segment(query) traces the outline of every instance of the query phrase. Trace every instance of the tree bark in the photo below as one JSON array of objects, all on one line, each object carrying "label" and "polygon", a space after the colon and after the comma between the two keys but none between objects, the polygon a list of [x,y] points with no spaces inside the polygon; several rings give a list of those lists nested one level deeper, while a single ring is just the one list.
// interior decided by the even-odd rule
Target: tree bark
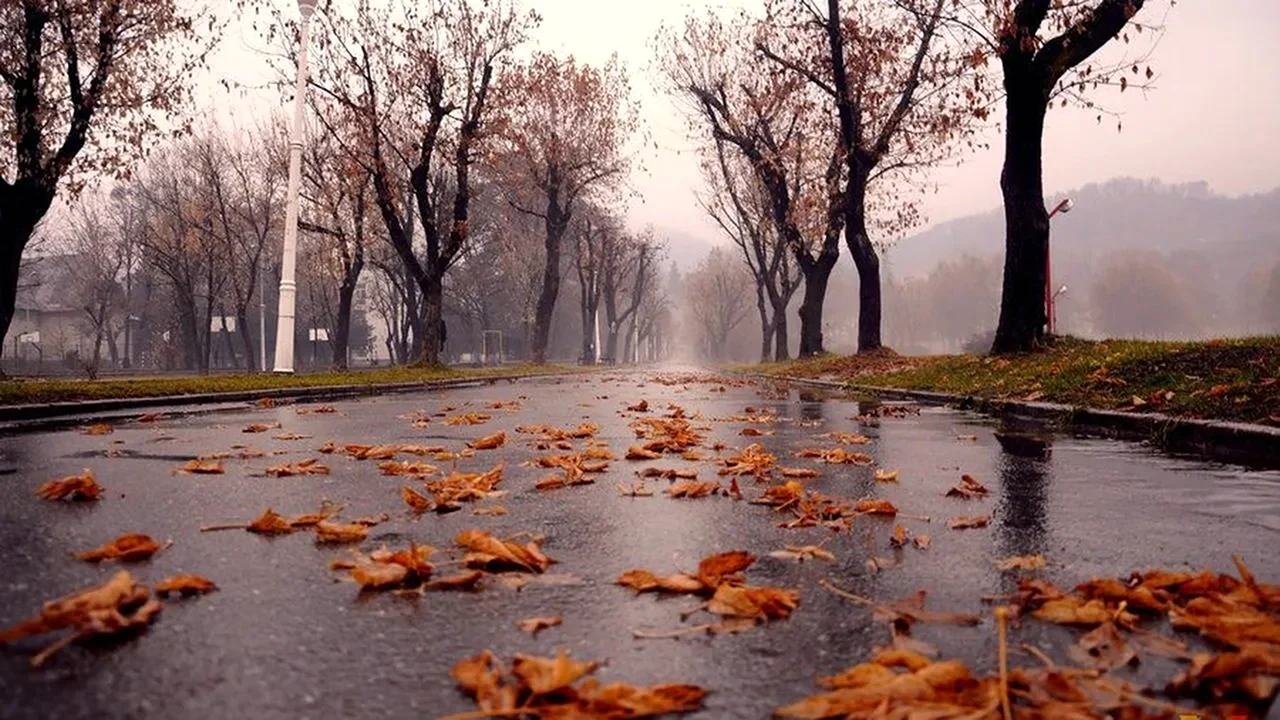
[{"label": "tree bark", "polygon": [[0,178],[0,342],[5,341],[15,311],[16,299],[22,255],[38,223],[52,204],[53,194],[42,190],[28,182],[10,184]]},{"label": "tree bark", "polygon": [[554,310],[560,287],[561,254],[562,240],[568,225],[569,217],[560,206],[559,191],[555,186],[549,191],[546,212],[544,220],[545,230],[544,248],[545,256],[542,285],[536,307],[531,351],[533,364],[542,364],[546,363],[546,353]]},{"label": "tree bark", "polygon": [[252,330],[248,321],[248,313],[246,308],[239,308],[236,316],[236,320],[243,345],[245,349],[246,361],[245,369],[247,374],[251,374],[255,371],[257,358],[252,334]]},{"label": "tree bark", "polygon": [[784,361],[789,359],[788,334],[788,325],[787,321],[785,303],[781,307],[775,310],[773,318],[774,327],[773,336],[775,345],[774,354],[774,360],[778,362]]},{"label": "tree bark", "polygon": [[814,356],[825,352],[822,329],[823,308],[829,279],[838,256],[833,253],[822,253],[813,263],[807,263],[803,269],[804,281],[804,297],[798,313],[801,323],[799,357],[804,358]]},{"label": "tree bark", "polygon": [[770,361],[773,350],[773,340],[776,327],[766,308],[764,284],[763,278],[757,276],[756,283],[757,308],[761,325],[762,339],[760,358],[760,363],[766,363]]},{"label": "tree bark", "polygon": [[881,333],[882,306],[880,265],[878,256],[868,237],[864,214],[860,211],[864,203],[860,200],[853,200],[857,207],[847,209],[845,226],[846,242],[854,262],[859,278],[858,353],[874,352],[882,348]]},{"label": "tree bark", "polygon": [[1028,68],[1012,68],[1006,65],[1007,110],[1006,114],[1005,154],[1000,183],[1004,202],[1006,230],[1004,271],[999,321],[992,349],[992,353],[1016,353],[1034,350],[1044,340],[1045,312],[1044,300],[1046,263],[1049,239],[1049,220],[1043,198],[1042,171],[1042,140],[1048,97]]}]

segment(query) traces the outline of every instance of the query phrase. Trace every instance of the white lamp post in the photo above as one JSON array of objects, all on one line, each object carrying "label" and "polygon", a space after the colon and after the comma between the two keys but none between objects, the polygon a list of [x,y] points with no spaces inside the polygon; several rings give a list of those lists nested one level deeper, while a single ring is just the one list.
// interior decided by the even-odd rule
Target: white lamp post
[{"label": "white lamp post", "polygon": [[[1054,302],[1057,294],[1052,291],[1052,280],[1050,256],[1050,251],[1047,246],[1046,251],[1045,300],[1045,311],[1047,331],[1050,335],[1056,331],[1056,322]],[[1065,198],[1054,207],[1048,216],[1049,220],[1059,213],[1069,213],[1074,206],[1073,201],[1069,198]]]},{"label": "white lamp post", "polygon": [[298,58],[293,121],[290,138],[289,170],[286,201],[287,205],[282,255],[274,373],[287,373],[294,372],[294,336],[296,287],[295,276],[299,206],[300,169],[303,135],[303,116],[305,101],[310,18],[316,8],[317,0],[297,0],[301,18],[300,44]]}]

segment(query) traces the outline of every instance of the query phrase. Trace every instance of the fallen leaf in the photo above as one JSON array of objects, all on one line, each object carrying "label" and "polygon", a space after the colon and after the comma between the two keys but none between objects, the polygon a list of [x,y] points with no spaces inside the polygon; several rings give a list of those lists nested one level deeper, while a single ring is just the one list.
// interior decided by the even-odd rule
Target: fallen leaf
[{"label": "fallen leaf", "polygon": [[155,412],[140,414],[136,419],[137,422],[142,423],[153,423],[158,421],[164,417],[163,413]]},{"label": "fallen leaf", "polygon": [[478,450],[496,449],[502,446],[506,443],[506,436],[505,432],[500,431],[498,432],[466,443],[467,447]]},{"label": "fallen leaf", "polygon": [[338,523],[322,520],[314,525],[316,542],[324,544],[341,544],[365,541],[368,534],[368,527],[362,524],[352,523]]},{"label": "fallen leaf", "polygon": [[818,476],[818,472],[814,469],[802,468],[779,467],[779,471],[782,477],[787,478],[812,478]]},{"label": "fallen leaf", "polygon": [[947,522],[948,528],[957,529],[981,528],[987,526],[990,518],[986,515],[980,516],[958,516],[950,518]]},{"label": "fallen leaf", "polygon": [[534,617],[518,621],[514,624],[521,630],[535,636],[542,630],[561,625],[563,620],[561,616],[551,616],[547,617]]},{"label": "fallen leaf", "polygon": [[856,503],[853,508],[854,512],[862,514],[881,515],[895,516],[898,512],[898,508],[892,503],[885,499],[864,499]]},{"label": "fallen leaf", "polygon": [[160,545],[148,535],[136,533],[122,535],[110,542],[95,549],[74,554],[77,559],[95,563],[105,561],[136,562],[148,559],[157,552],[162,549]]},{"label": "fallen leaf", "polygon": [[295,529],[287,520],[269,507],[261,515],[246,526],[246,530],[253,533],[269,535],[279,535],[292,533]]},{"label": "fallen leaf", "polygon": [[643,399],[633,404],[627,405],[625,409],[632,412],[649,412],[649,403]]},{"label": "fallen leaf", "polygon": [[617,486],[620,495],[632,497],[648,497],[654,495],[654,491],[645,486],[643,482],[638,482],[631,486],[619,484]]},{"label": "fallen leaf", "polygon": [[410,508],[415,513],[422,513],[431,509],[431,501],[426,497],[407,485],[402,487],[402,499]]},{"label": "fallen leaf", "polygon": [[211,581],[203,577],[194,575],[178,575],[163,580],[154,586],[155,593],[163,598],[175,592],[184,597],[208,593],[217,589],[216,585]]},{"label": "fallen leaf", "polygon": [[225,474],[225,469],[221,460],[204,460],[197,458],[189,461],[177,469],[177,472],[187,474]]},{"label": "fallen leaf", "polygon": [[492,506],[480,507],[473,509],[473,515],[480,516],[503,516],[508,514],[508,510],[504,506],[498,505],[494,505]]},{"label": "fallen leaf", "polygon": [[1072,660],[1083,666],[1091,666],[1101,670],[1108,670],[1130,664],[1136,664],[1138,660],[1136,653],[1129,647],[1123,635],[1113,622],[1107,621],[1081,637],[1068,651]]},{"label": "fallen leaf", "polygon": [[909,533],[906,527],[900,524],[896,524],[894,528],[893,533],[890,539],[890,544],[896,548],[903,548],[909,541]]},{"label": "fallen leaf", "polygon": [[829,432],[822,436],[834,440],[839,443],[844,444],[855,444],[862,445],[871,443],[871,439],[861,434],[845,432]]},{"label": "fallen leaf", "polygon": [[473,529],[460,532],[455,539],[455,543],[469,551],[464,561],[467,565],[484,569],[512,569],[542,574],[554,561],[542,553],[537,542],[530,542],[524,545],[520,545],[513,542],[500,540],[482,531]]},{"label": "fallen leaf", "polygon": [[108,423],[95,423],[97,424],[92,424],[82,429],[82,434],[95,436],[112,434],[114,430],[112,425]]},{"label": "fallen leaf", "polygon": [[244,433],[262,433],[280,427],[279,423],[266,424],[264,423],[255,423],[247,426],[241,431]]},{"label": "fallen leaf", "polygon": [[899,473],[898,470],[888,470],[877,468],[874,472],[874,480],[880,482],[897,482]]},{"label": "fallen leaf", "polygon": [[930,535],[916,535],[913,539],[914,544],[920,549],[926,549],[930,546],[931,540]]},{"label": "fallen leaf", "polygon": [[695,499],[723,493],[723,489],[719,483],[712,481],[702,482],[685,480],[672,484],[664,493],[673,498],[684,498]]},{"label": "fallen leaf", "polygon": [[799,595],[797,591],[773,587],[737,586],[723,583],[716,590],[715,594],[707,604],[708,611],[722,616],[748,618],[767,621],[787,618],[799,604]]},{"label": "fallen leaf", "polygon": [[482,424],[491,419],[490,415],[482,413],[465,413],[463,414],[445,417],[442,422],[446,425],[454,426],[463,425],[475,425]]},{"label": "fallen leaf", "polygon": [[628,449],[624,458],[628,460],[646,460],[657,459],[661,457],[661,453],[656,451],[650,450],[638,445],[631,445]]},{"label": "fallen leaf", "polygon": [[781,559],[789,559],[801,562],[811,559],[820,559],[830,561],[835,561],[835,556],[831,552],[817,545],[810,545],[800,546],[788,545],[782,550],[770,552],[770,556]]},{"label": "fallen leaf", "polygon": [[9,644],[26,638],[66,629],[73,630],[72,634],[55,642],[33,657],[30,665],[38,667],[54,653],[73,642],[97,636],[122,636],[145,629],[161,610],[162,604],[150,596],[150,590],[136,582],[128,572],[120,571],[104,583],[44,603],[38,616],[0,632],[0,645]]},{"label": "fallen leaf", "polygon": [[959,497],[965,499],[974,499],[988,495],[989,491],[982,483],[978,481],[968,474],[964,474],[958,484],[954,486],[945,493],[946,496],[955,497]]},{"label": "fallen leaf", "polygon": [[273,436],[273,439],[285,441],[293,441],[312,438],[313,436],[290,432],[288,433],[283,433]]},{"label": "fallen leaf", "polygon": [[43,499],[54,501],[95,501],[101,498],[104,488],[96,482],[94,475],[89,469],[85,469],[82,474],[69,476],[64,478],[43,483],[36,488],[36,493]]},{"label": "fallen leaf", "polygon": [[1036,555],[1012,556],[996,561],[996,565],[1001,571],[1018,570],[1033,570],[1043,568],[1047,565],[1046,558],[1041,553]]},{"label": "fallen leaf", "polygon": [[312,458],[295,463],[271,466],[266,469],[265,474],[272,477],[285,477],[309,475],[330,475],[330,468],[326,465],[322,464],[316,459]]},{"label": "fallen leaf", "polygon": [[407,461],[384,460],[378,464],[378,468],[383,476],[407,476],[420,478],[436,474],[439,470],[437,466],[419,461]]},{"label": "fallen leaf", "polygon": [[316,414],[332,414],[336,413],[336,408],[331,405],[321,405],[313,408],[299,407],[294,410],[297,415]]}]

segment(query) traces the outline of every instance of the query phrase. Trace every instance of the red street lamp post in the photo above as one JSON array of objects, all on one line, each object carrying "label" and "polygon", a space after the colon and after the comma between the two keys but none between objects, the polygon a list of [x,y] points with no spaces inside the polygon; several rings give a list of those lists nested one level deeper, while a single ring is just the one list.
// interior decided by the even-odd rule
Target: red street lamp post
[{"label": "red street lamp post", "polygon": [[[1051,252],[1047,246],[1046,251],[1045,296],[1046,321],[1048,334],[1053,335],[1056,329],[1055,300],[1057,294],[1053,290],[1053,286],[1051,270]],[[1069,198],[1065,198],[1054,207],[1048,216],[1050,220],[1059,213],[1067,213],[1074,207],[1073,201]]]}]

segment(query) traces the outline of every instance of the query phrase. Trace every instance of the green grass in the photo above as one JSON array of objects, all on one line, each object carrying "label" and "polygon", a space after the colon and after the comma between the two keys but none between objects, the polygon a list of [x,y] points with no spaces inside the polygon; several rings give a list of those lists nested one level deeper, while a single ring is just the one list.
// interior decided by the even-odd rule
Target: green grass
[{"label": "green grass", "polygon": [[1198,342],[1159,342],[1124,340],[1094,342],[1058,337],[1048,351],[1005,357],[966,355],[903,357],[887,352],[872,357],[833,356],[754,367],[758,371],[779,375],[834,378],[861,385],[935,391],[987,398],[1030,399],[1089,407],[1166,413],[1177,416],[1220,419],[1280,425],[1280,336]]},{"label": "green grass", "polygon": [[161,397],[223,392],[256,391],[353,385],[375,385],[442,380],[497,375],[564,372],[563,367],[523,365],[497,368],[459,369],[440,367],[392,367],[358,371],[309,373],[290,375],[256,374],[89,380],[55,379],[47,380],[29,379],[0,381],[0,405],[13,405],[105,399]]}]

